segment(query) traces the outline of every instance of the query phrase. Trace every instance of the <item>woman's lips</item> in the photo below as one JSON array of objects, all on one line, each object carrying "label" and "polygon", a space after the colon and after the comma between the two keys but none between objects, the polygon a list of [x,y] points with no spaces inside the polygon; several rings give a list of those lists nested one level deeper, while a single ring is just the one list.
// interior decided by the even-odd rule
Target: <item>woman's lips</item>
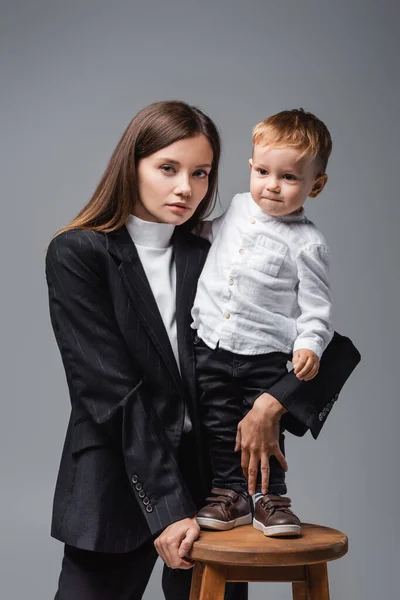
[{"label": "woman's lips", "polygon": [[190,210],[190,208],[186,205],[178,203],[176,204],[171,204],[167,206],[173,211],[171,212],[173,212],[177,214],[183,214]]}]

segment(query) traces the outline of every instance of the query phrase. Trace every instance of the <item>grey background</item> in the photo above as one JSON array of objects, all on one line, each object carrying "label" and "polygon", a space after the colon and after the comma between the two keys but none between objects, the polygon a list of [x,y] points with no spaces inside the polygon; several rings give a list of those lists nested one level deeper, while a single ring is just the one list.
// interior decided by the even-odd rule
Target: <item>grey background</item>
[{"label": "grey background", "polygon": [[[398,16],[395,2],[293,0],[276,2],[215,0],[154,2],[2,0],[0,18],[1,102],[1,312],[2,364],[1,473],[1,591],[6,600],[52,598],[56,585],[63,546],[48,536],[54,484],[69,410],[68,395],[62,367],[49,322],[44,274],[44,250],[53,232],[71,219],[90,197],[111,153],[129,120],[140,108],[155,100],[177,98],[198,105],[214,119],[221,130],[224,146],[220,185],[222,204],[226,206],[234,192],[247,191],[251,128],[256,122],[279,110],[301,106],[318,114],[331,130],[334,142],[327,188],[318,200],[308,200],[307,212],[326,234],[332,250],[332,273],[336,329],[352,337],[364,359],[342,394],[317,443],[309,437],[288,439],[289,490],[301,519],[337,527],[350,535],[350,554],[329,566],[332,597],[371,600],[396,597],[399,559],[399,469],[397,369],[399,279],[398,122],[399,100],[397,46]],[[289,599],[288,584],[256,584],[251,587],[251,598]],[[161,598],[159,565],[146,592],[146,600]]]}]

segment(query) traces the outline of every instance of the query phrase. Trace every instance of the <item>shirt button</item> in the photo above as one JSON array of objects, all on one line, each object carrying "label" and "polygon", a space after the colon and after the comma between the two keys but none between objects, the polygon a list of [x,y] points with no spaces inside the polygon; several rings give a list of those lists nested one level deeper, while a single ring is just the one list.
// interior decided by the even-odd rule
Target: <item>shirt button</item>
[{"label": "shirt button", "polygon": [[225,313],[225,318],[228,319],[229,319],[231,315],[229,314],[231,313]]},{"label": "shirt button", "polygon": [[244,253],[244,249],[242,248],[240,248],[239,251],[240,254],[243,254]]},{"label": "shirt button", "polygon": [[234,280],[232,279],[233,278],[229,279],[229,285],[233,285],[234,284]]},{"label": "shirt button", "polygon": [[256,222],[255,218],[254,220],[253,218],[251,221],[252,224],[255,224]]}]

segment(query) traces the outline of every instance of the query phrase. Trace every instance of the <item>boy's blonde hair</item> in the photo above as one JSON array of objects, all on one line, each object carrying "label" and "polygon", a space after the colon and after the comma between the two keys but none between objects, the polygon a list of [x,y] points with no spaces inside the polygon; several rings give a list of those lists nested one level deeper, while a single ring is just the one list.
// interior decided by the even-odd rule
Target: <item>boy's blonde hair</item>
[{"label": "boy's blonde hair", "polygon": [[290,146],[299,150],[302,156],[310,156],[317,161],[318,170],[318,174],[324,174],[332,148],[332,141],[329,131],[324,123],[313,114],[300,109],[283,111],[268,118],[255,126],[253,130],[253,147],[256,145],[281,147],[286,146]]}]

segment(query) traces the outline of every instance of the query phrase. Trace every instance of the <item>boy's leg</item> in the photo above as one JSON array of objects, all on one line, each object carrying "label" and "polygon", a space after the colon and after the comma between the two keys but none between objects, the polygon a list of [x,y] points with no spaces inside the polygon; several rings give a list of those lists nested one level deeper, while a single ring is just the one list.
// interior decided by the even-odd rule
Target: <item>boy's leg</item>
[{"label": "boy's leg", "polygon": [[231,353],[221,349],[211,350],[200,340],[195,341],[196,366],[200,400],[200,413],[205,439],[208,449],[213,473],[211,494],[206,500],[206,506],[201,509],[197,516],[198,523],[205,528],[225,530],[252,522],[251,504],[247,493],[247,482],[242,472],[239,453],[234,452],[237,425],[244,416],[243,397],[233,375],[233,362]]},{"label": "boy's leg", "polygon": [[[252,408],[255,401],[262,393],[267,392],[269,388],[287,373],[287,362],[291,356],[279,352],[276,352],[263,355],[247,356],[240,356],[236,355],[235,374],[238,380],[244,397],[245,409],[246,414]],[[285,472],[274,455],[269,460],[270,472],[268,493],[282,495],[287,493],[287,489],[285,481]],[[279,444],[282,454],[285,455],[284,416],[280,424]],[[261,493],[261,479],[259,474],[257,485],[257,491]]]},{"label": "boy's leg", "polygon": [[240,453],[234,453],[237,426],[247,410],[238,384],[234,377],[233,355],[225,350],[217,349],[213,350],[200,340],[195,343],[196,369],[200,401],[200,414],[206,440],[208,447],[213,474],[212,487],[223,488],[228,488],[245,494],[247,490],[247,483],[241,468]]},{"label": "boy's leg", "polygon": [[[263,531],[264,535],[273,537],[288,536],[298,536],[301,532],[301,523],[297,516],[290,510],[291,500],[283,495],[287,493],[284,469],[273,455],[270,459],[270,472],[268,492],[264,497],[261,493],[255,495],[254,515],[253,524],[256,529]],[[236,374],[240,377],[241,386],[250,411],[255,401],[262,393],[267,392],[269,388],[287,372],[286,366],[289,356],[278,352],[260,356],[248,357],[237,364]],[[284,455],[284,426],[285,416],[281,421],[279,444],[281,450]],[[261,492],[261,478],[259,473],[257,485],[257,491]]]}]

